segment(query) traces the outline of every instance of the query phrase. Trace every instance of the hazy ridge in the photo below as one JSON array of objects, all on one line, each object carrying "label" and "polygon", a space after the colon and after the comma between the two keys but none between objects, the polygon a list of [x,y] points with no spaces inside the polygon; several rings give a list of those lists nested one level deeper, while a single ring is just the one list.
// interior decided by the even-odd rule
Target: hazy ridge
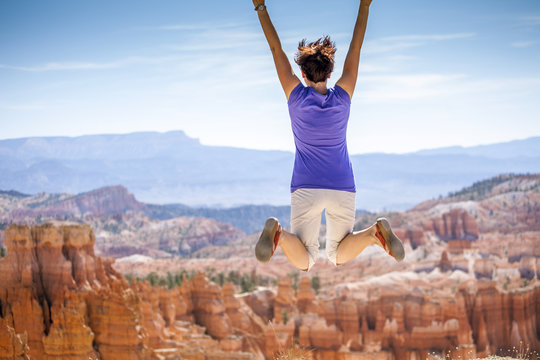
[{"label": "hazy ridge", "polygon": [[[79,193],[106,186],[123,184],[141,201],[149,203],[182,203],[190,206],[229,207],[248,204],[286,205],[290,202],[289,185],[294,154],[284,151],[265,151],[201,145],[198,140],[188,137],[181,131],[163,133],[148,132],[119,135],[90,135],[78,137],[41,137],[0,140],[0,189],[32,194],[40,192],[57,193]],[[443,195],[479,180],[503,173],[540,173],[540,136],[511,142],[467,148],[457,147],[428,150],[407,154],[364,154],[351,156],[356,178],[358,208],[373,210],[408,208],[421,201]]]}]

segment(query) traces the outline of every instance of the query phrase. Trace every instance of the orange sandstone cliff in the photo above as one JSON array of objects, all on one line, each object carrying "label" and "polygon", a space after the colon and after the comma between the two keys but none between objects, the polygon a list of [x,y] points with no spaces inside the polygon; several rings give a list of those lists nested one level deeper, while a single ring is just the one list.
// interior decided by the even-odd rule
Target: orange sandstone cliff
[{"label": "orange sandstone cliff", "polygon": [[[278,349],[293,345],[293,336],[298,336],[298,345],[309,350],[315,359],[362,359],[366,358],[389,359],[427,359],[430,354],[457,359],[472,359],[493,354],[505,355],[511,348],[529,347],[531,360],[536,358],[535,351],[540,349],[539,319],[540,287],[511,292],[500,292],[493,281],[483,280],[477,282],[472,278],[465,279],[457,288],[451,288],[456,281],[436,271],[424,278],[411,273],[401,277],[391,274],[378,278],[377,284],[369,280],[335,287],[335,293],[328,293],[315,297],[308,285],[309,279],[303,278],[295,297],[289,280],[280,281],[274,304],[275,317],[272,330],[265,333],[267,358],[271,358]],[[276,315],[280,312],[288,314],[286,318]],[[448,293],[437,289],[451,289]]]},{"label": "orange sandstone cliff", "polygon": [[261,332],[262,321],[244,305],[237,303],[229,288],[224,292],[201,276],[183,283],[181,287],[170,290],[154,288],[142,283],[131,285],[111,267],[111,263],[94,255],[95,237],[90,227],[85,225],[48,224],[34,227],[12,225],[4,232],[8,255],[0,261],[0,359],[120,360],[125,359],[263,359],[260,348],[263,342],[255,337],[247,339],[245,334]]},{"label": "orange sandstone cliff", "polygon": [[[326,288],[317,295],[311,287],[309,278],[303,277],[295,291],[289,278],[279,280],[277,290],[263,289],[238,297],[232,284],[219,287],[201,274],[173,289],[153,287],[146,283],[130,284],[111,267],[112,263],[94,255],[94,233],[87,225],[48,224],[34,227],[12,225],[4,233],[9,255],[0,260],[0,360],[27,359],[107,360],[138,359],[273,359],[278,352],[296,346],[309,349],[313,359],[337,360],[370,358],[407,360],[425,358],[434,353],[465,359],[492,354],[524,343],[537,352],[540,348],[540,287],[536,286],[535,263],[528,264],[524,256],[519,266],[533,270],[529,286],[505,292],[492,277],[492,263],[479,259],[468,271],[452,270],[458,257],[444,253],[430,272],[416,271],[393,271],[377,276],[364,276],[360,280]],[[474,240],[475,226],[456,213],[448,218],[445,233],[466,241]]]}]

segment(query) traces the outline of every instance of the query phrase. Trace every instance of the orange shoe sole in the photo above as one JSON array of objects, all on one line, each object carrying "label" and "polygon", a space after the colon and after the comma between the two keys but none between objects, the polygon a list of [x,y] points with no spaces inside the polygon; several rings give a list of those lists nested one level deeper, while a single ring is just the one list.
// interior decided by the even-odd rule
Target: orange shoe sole
[{"label": "orange shoe sole", "polygon": [[402,241],[394,234],[388,221],[386,218],[378,218],[377,221],[377,226],[386,243],[386,248],[387,252],[399,262],[402,261],[405,256],[405,252],[403,246]]}]

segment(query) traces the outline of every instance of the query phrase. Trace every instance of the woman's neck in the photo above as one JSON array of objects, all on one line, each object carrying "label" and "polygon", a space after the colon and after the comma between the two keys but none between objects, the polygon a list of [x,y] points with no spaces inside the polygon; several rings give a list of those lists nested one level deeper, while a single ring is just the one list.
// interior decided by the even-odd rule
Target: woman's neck
[{"label": "woman's neck", "polygon": [[327,91],[327,81],[321,81],[316,83],[309,80],[305,78],[306,83],[308,86],[313,88],[314,90],[323,95],[326,95]]}]

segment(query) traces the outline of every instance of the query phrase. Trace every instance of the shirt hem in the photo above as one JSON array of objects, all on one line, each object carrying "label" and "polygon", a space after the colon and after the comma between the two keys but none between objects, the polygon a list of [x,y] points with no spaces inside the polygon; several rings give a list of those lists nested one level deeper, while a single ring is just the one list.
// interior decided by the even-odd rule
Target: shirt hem
[{"label": "shirt hem", "polygon": [[356,193],[356,188],[354,187],[339,188],[339,187],[320,186],[312,185],[301,185],[303,186],[290,187],[291,193],[292,193],[297,190],[302,189],[320,189],[333,190],[344,191],[354,193]]}]

